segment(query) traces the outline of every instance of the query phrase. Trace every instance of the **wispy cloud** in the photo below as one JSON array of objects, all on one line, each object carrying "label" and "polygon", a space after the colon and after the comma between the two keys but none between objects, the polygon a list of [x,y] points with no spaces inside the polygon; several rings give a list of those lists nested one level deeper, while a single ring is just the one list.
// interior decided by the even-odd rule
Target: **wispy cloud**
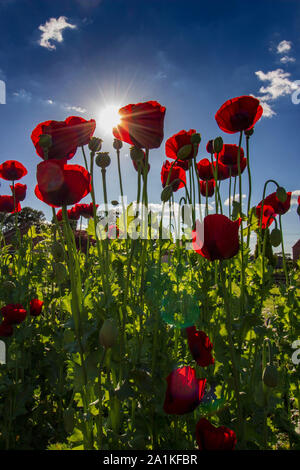
[{"label": "wispy cloud", "polygon": [[280,59],[280,62],[284,64],[289,63],[293,63],[297,60],[294,57],[284,56]]},{"label": "wispy cloud", "polygon": [[66,28],[75,29],[78,27],[75,25],[67,22],[67,18],[63,16],[58,17],[60,18],[50,18],[44,25],[40,25],[39,30],[43,32],[39,41],[40,46],[45,48],[49,50],[56,50],[56,46],[52,42],[56,42],[60,43],[63,42],[63,37],[62,33]]},{"label": "wispy cloud", "polygon": [[41,99],[40,102],[45,105],[54,106],[60,107],[60,108],[69,112],[74,112],[78,113],[83,114],[87,113],[87,109],[84,108],[80,106],[76,106],[65,103],[61,103],[57,102],[52,99]]},{"label": "wispy cloud", "polygon": [[32,98],[32,96],[31,92],[29,92],[23,89],[21,89],[13,93],[13,97],[14,101],[16,101],[31,102]]},{"label": "wispy cloud", "polygon": [[292,43],[291,41],[283,40],[277,45],[277,53],[280,54],[284,54],[290,51],[292,47]]}]

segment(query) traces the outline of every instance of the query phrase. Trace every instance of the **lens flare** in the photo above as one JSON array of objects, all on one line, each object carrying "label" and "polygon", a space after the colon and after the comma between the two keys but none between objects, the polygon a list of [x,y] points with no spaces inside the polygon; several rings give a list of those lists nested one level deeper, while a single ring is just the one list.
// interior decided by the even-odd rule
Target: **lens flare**
[{"label": "lens flare", "polygon": [[120,120],[120,116],[118,112],[118,111],[120,107],[117,105],[109,104],[111,105],[107,105],[100,111],[97,123],[100,129],[106,133],[104,134],[111,134],[114,127],[115,127],[119,124]]}]

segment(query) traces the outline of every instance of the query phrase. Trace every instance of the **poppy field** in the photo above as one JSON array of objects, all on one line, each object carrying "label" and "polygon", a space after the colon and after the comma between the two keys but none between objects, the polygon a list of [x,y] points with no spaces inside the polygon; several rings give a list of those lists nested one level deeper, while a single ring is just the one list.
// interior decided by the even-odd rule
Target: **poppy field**
[{"label": "poppy field", "polygon": [[[0,449],[95,450],[300,450],[300,412],[299,361],[292,345],[299,337],[299,264],[286,260],[282,227],[286,211],[294,210],[296,218],[300,215],[300,199],[296,211],[291,205],[292,192],[274,179],[266,180],[259,200],[253,200],[251,188],[256,175],[251,174],[251,144],[255,136],[255,126],[264,113],[258,99],[251,96],[240,96],[227,101],[216,111],[215,118],[221,134],[210,140],[196,129],[180,130],[172,136],[164,136],[164,123],[169,117],[164,106],[155,101],[127,105],[119,110],[120,122],[113,130],[113,155],[103,151],[101,138],[95,136],[96,122],[72,115],[64,121],[49,120],[38,124],[32,131],[31,138],[37,166],[28,170],[21,161],[7,160],[0,165],[1,191],[0,201],[1,229],[7,217],[13,221],[13,237],[1,230],[0,287],[0,346],[5,352],[5,361],[0,362]],[[35,197],[52,209],[52,222],[31,225],[23,232],[19,222],[27,190],[21,179],[29,172],[36,173]],[[151,150],[159,148],[165,160],[161,168],[161,212],[159,217],[149,211],[148,174],[151,170]],[[122,153],[129,152],[136,175],[136,200],[125,208],[122,197],[126,194],[126,181],[122,176]],[[120,193],[114,195],[115,219],[110,221],[108,191],[110,178],[119,179]],[[281,248],[282,264],[279,268],[271,248]],[[229,195],[229,205],[225,207],[220,195],[220,185]],[[118,162],[118,175],[109,173],[112,158]],[[102,200],[95,200],[95,186],[101,186]],[[75,155],[82,154],[82,165],[71,163]],[[250,250],[250,238],[256,238],[255,252]],[[249,190],[244,203],[242,197],[245,184]]]}]

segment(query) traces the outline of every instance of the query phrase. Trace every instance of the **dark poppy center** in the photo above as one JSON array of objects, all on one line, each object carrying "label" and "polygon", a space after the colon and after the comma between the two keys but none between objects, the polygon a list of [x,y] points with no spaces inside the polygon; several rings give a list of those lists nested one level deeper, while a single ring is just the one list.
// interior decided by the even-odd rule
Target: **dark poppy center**
[{"label": "dark poppy center", "polygon": [[246,129],[251,125],[251,121],[249,113],[246,111],[241,111],[231,116],[231,123],[233,128],[241,131],[242,130]]}]

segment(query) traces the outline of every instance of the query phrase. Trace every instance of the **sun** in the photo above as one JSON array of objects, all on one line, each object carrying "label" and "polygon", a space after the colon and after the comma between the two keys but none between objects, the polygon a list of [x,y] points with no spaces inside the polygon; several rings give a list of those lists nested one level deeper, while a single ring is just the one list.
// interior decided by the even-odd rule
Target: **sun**
[{"label": "sun", "polygon": [[110,105],[107,105],[100,111],[97,124],[98,124],[101,129],[106,133],[104,134],[110,134],[112,133],[112,129],[117,126],[120,122],[120,116],[118,112],[120,108],[120,106],[112,104],[108,104]]}]

